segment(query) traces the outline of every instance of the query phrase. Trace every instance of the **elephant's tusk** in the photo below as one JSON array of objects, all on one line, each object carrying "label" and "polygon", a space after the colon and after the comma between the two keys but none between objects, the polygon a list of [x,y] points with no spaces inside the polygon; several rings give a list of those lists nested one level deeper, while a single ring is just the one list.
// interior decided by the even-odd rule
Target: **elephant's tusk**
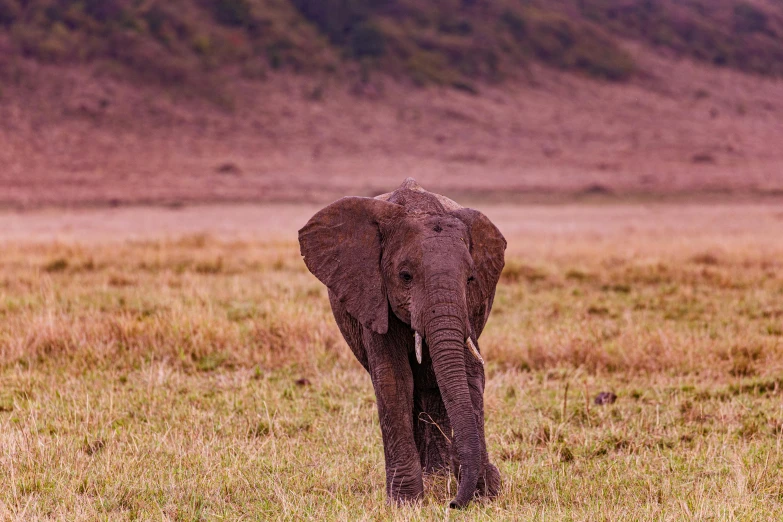
[{"label": "elephant's tusk", "polygon": [[417,361],[420,365],[422,362],[422,338],[420,334],[415,330],[415,352]]},{"label": "elephant's tusk", "polygon": [[482,365],[486,364],[485,363],[485,362],[475,345],[470,337],[468,337],[466,341],[467,345],[471,352]]}]

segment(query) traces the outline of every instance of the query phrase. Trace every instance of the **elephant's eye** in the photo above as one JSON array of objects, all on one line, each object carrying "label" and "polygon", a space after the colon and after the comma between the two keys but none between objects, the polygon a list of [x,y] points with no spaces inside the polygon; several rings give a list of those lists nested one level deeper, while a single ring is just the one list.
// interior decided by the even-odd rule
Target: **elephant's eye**
[{"label": "elephant's eye", "polygon": [[411,274],[410,273],[406,271],[402,271],[399,275],[400,279],[407,283],[408,283],[413,280],[411,279],[413,278]]},{"label": "elephant's eye", "polygon": [[475,277],[471,275],[471,276],[468,277],[467,282],[470,283],[474,281],[475,281]]}]

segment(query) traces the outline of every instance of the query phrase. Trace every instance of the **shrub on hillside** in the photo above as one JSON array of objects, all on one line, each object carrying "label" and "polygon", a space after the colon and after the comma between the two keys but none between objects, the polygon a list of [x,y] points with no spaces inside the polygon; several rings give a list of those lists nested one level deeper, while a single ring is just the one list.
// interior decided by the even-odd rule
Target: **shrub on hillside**
[{"label": "shrub on hillside", "polygon": [[519,14],[509,9],[503,11],[500,17],[501,22],[505,25],[511,34],[518,42],[522,42],[526,40],[528,36],[528,30],[527,25],[523,17]]},{"label": "shrub on hillside", "polygon": [[162,6],[158,4],[154,4],[146,11],[141,14],[142,19],[146,22],[149,32],[159,41],[167,45],[178,39],[183,39],[190,36],[190,29],[177,16],[170,8]]},{"label": "shrub on hillside", "polygon": [[124,31],[113,34],[108,41],[106,50],[108,57],[126,66],[132,70],[142,79],[169,85],[181,85],[187,83],[192,73],[199,68],[190,57],[174,55],[156,42],[130,31]]},{"label": "shrub on hillside", "polygon": [[[783,18],[783,12],[778,8],[775,18],[770,14],[774,8],[770,3],[764,5],[743,0],[726,0],[710,2],[684,2],[676,0],[648,0],[636,2],[620,2],[616,0],[570,0],[572,4],[580,10],[585,17],[623,36],[643,40],[655,45],[668,47],[681,54],[719,66],[726,66],[750,72],[773,75],[783,75],[783,42],[776,30]],[[773,17],[777,23],[772,25]]]},{"label": "shrub on hillside", "polygon": [[734,16],[734,27],[737,32],[742,33],[751,33],[765,31],[769,17],[765,13],[755,6],[746,2],[742,2],[734,6],[733,12]]},{"label": "shrub on hillside", "polygon": [[350,46],[353,56],[358,58],[367,57],[379,57],[385,55],[386,45],[385,36],[381,30],[373,23],[365,21],[359,24],[352,32],[350,42]]},{"label": "shrub on hillside", "polygon": [[397,0],[292,0],[293,3],[306,18],[310,20],[335,43],[342,44],[348,43],[354,30],[358,27],[373,14],[388,6],[395,4]]},{"label": "shrub on hillside", "polygon": [[16,0],[0,0],[0,26],[8,26],[17,20],[21,13],[21,8],[19,4]]},{"label": "shrub on hillside", "polygon": [[[125,6],[123,0],[82,0],[81,4],[86,14],[100,22],[118,21],[123,18],[125,11]],[[67,5],[70,2],[62,2]]]},{"label": "shrub on hillside", "polygon": [[220,23],[231,26],[239,26],[248,25],[252,20],[251,11],[251,7],[248,0],[211,0],[211,8],[216,20]]},{"label": "shrub on hillside", "polygon": [[615,81],[627,79],[635,69],[634,60],[613,41],[588,25],[579,24],[562,14],[530,8],[523,11],[522,16],[509,11],[505,12],[503,19],[516,39],[523,45],[530,45],[536,57],[548,64],[565,69],[574,69],[582,71],[592,76]]},{"label": "shrub on hillside", "polygon": [[[359,62],[364,75],[374,69],[405,76],[419,84],[470,85],[477,79],[496,81],[529,70],[527,64],[534,59],[551,66],[613,81],[628,79],[636,65],[618,37],[642,40],[706,62],[757,73],[783,75],[783,41],[780,37],[783,11],[770,1],[746,0],[695,1],[671,0],[457,0],[145,0],[0,0],[0,27],[13,43],[14,51],[45,62],[112,60],[166,83],[178,83],[200,71],[235,65],[256,77],[252,70],[287,67],[299,71],[335,69],[334,56]],[[130,35],[135,35],[126,50],[118,48]]]},{"label": "shrub on hillside", "polygon": [[60,22],[45,30],[36,27],[16,26],[12,32],[12,39],[22,51],[24,55],[46,63],[57,63],[77,57],[80,51],[80,42],[77,35],[71,32]]},{"label": "shrub on hillside", "polygon": [[426,51],[422,50],[415,53],[407,60],[406,67],[407,71],[414,83],[421,86],[429,84],[446,85],[453,83],[459,79],[446,62],[442,54],[431,51]]}]

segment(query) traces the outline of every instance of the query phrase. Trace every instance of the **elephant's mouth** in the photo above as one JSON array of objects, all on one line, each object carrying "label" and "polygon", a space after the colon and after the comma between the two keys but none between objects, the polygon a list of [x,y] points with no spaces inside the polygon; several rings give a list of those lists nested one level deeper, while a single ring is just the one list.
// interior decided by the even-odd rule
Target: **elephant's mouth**
[{"label": "elephant's mouth", "polygon": [[[416,360],[420,365],[422,362],[422,353],[423,339],[421,335],[418,331],[414,330],[414,339]],[[485,362],[472,339],[469,335],[465,342],[471,354],[484,366]]]}]

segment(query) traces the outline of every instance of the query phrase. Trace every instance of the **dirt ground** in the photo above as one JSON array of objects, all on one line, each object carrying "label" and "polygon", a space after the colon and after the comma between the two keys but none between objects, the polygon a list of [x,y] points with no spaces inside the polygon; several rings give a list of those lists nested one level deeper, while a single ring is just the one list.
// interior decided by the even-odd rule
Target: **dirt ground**
[{"label": "dirt ground", "polygon": [[432,191],[498,202],[545,202],[576,197],[714,199],[756,198],[783,195],[783,103],[783,82],[661,57],[630,47],[647,73],[626,84],[607,84],[542,68],[532,68],[529,79],[516,84],[482,85],[480,96],[434,87],[416,90],[386,78],[372,78],[368,84],[354,84],[343,78],[278,75],[261,82],[231,81],[220,103],[123,83],[88,69],[31,66],[26,82],[5,85],[0,103],[0,207],[15,209],[48,206],[103,206],[232,202],[325,202],[347,194],[369,195],[385,192],[410,175]]},{"label": "dirt ground", "polygon": [[[769,238],[783,233],[783,206],[780,202],[754,203],[692,203],[523,205],[471,203],[467,201],[461,203],[480,209],[500,228],[509,241],[509,253],[524,256],[527,250],[536,249],[538,254],[568,245],[568,251],[577,252],[580,247],[593,249],[602,243],[640,253],[661,253],[661,244],[672,250],[687,244],[689,250],[700,244],[706,250],[720,252],[722,242],[743,243],[763,249]],[[56,209],[0,213],[0,242],[69,242],[86,243],[134,240],[153,240],[205,234],[220,240],[242,239],[275,242],[296,242],[297,231],[320,208],[320,204],[276,204],[219,204],[186,206],[181,208],[145,207]]]}]

